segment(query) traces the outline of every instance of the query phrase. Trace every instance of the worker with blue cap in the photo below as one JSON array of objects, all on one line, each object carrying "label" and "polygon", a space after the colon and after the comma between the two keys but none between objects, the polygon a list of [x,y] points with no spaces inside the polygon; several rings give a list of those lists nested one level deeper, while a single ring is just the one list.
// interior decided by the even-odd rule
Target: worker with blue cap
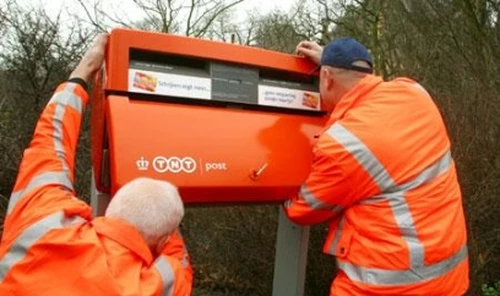
[{"label": "worker with blue cap", "polygon": [[304,41],[298,45],[297,52],[319,65],[320,92],[323,110],[329,112],[329,119],[314,145],[311,171],[299,191],[285,202],[285,212],[290,220],[302,226],[327,222],[330,228],[322,251],[336,257],[338,272],[331,287],[330,295],[463,295],[469,287],[469,270],[466,226],[459,183],[455,165],[450,152],[451,146],[446,127],[438,109],[428,92],[419,84],[411,79],[402,77],[386,81],[373,73],[374,60],[365,46],[353,38],[339,38],[322,47],[314,42]]}]

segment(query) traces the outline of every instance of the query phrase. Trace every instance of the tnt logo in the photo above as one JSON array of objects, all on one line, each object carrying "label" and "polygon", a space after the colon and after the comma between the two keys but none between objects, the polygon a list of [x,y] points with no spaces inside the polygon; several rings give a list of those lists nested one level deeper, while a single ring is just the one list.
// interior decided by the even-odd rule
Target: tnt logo
[{"label": "tnt logo", "polygon": [[197,166],[196,161],[190,157],[186,157],[182,158],[173,156],[168,158],[162,156],[158,156],[153,160],[152,165],[154,170],[159,173],[163,173],[170,172],[175,174],[183,172],[186,173],[192,173],[196,170]]}]

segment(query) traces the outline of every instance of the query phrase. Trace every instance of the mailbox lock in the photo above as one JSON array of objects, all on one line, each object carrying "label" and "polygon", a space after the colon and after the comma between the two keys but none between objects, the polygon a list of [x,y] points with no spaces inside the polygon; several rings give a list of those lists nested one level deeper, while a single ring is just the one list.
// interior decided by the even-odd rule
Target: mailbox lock
[{"label": "mailbox lock", "polygon": [[267,162],[260,167],[260,168],[252,170],[252,172],[250,174],[250,178],[255,181],[257,180],[267,167],[268,166]]}]

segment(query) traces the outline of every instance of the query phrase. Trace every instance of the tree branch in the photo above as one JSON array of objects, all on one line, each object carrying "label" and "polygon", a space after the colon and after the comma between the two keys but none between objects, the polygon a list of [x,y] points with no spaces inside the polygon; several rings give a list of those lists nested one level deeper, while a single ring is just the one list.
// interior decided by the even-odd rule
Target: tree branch
[{"label": "tree branch", "polygon": [[[92,16],[86,5],[84,4],[83,0],[77,0],[78,2],[84,10],[88,19],[92,25],[102,32],[106,32],[106,29],[100,25],[98,21],[97,22],[97,17],[96,15],[95,20]],[[94,6],[94,12],[98,11],[97,10],[97,3],[95,3]]]},{"label": "tree branch", "polygon": [[242,0],[238,0],[224,7],[215,13],[214,14],[205,24],[195,35],[196,37],[200,37],[202,35],[206,32],[208,28],[217,17],[218,16],[232,7],[244,1]]}]

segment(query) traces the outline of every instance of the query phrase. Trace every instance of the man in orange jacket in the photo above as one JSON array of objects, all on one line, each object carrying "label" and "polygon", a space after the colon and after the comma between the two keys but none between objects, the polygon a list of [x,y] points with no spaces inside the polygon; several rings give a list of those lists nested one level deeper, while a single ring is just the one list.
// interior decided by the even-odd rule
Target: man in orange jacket
[{"label": "man in orange jacket", "polygon": [[17,180],[9,203],[0,250],[0,295],[171,295],[186,296],[191,294],[193,275],[185,245],[177,229],[184,214],[184,208],[176,187],[166,182],[142,178],[134,180],[121,188],[112,199],[104,217],[92,219],[90,206],[75,197],[73,188],[75,155],[82,115],[88,100],[87,83],[102,66],[108,37],[105,33],[98,38],[72,73],[69,80],[58,87],[39,119],[30,146],[25,150]]},{"label": "man in orange jacket", "polygon": [[466,225],[463,210],[462,199],[454,162],[450,153],[450,143],[445,125],[438,110],[429,94],[416,82],[406,78],[398,78],[388,82],[372,74],[373,60],[365,47],[352,38],[341,38],[327,44],[324,48],[313,42],[300,42],[296,51],[320,65],[320,91],[324,110],[330,111],[330,118],[314,147],[314,157],[310,174],[297,195],[285,203],[285,213],[293,221],[303,226],[328,221],[329,231],[323,251],[337,257],[338,273],[331,287],[331,295],[463,295],[469,287]]}]

